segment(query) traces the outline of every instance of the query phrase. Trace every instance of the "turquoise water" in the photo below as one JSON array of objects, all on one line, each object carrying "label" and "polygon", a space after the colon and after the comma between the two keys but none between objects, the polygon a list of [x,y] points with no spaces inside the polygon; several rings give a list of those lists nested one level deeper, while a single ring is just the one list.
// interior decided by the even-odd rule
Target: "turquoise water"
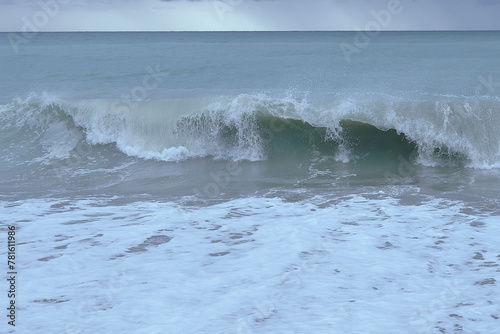
[{"label": "turquoise water", "polygon": [[[14,223],[19,231],[21,259],[19,270],[23,276],[19,325],[27,332],[93,333],[114,330],[137,333],[430,333],[461,328],[466,332],[493,332],[498,326],[497,260],[496,237],[500,220],[500,45],[498,32],[382,32],[363,44],[356,43],[359,32],[196,32],[185,33],[33,33],[25,45],[11,45],[8,33],[0,34],[0,190],[2,231]],[[61,319],[47,322],[53,312],[64,315]]]}]

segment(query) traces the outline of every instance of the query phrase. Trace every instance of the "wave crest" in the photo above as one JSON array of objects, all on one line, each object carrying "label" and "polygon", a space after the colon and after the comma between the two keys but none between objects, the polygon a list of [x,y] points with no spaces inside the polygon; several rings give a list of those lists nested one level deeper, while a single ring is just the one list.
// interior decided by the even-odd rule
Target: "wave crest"
[{"label": "wave crest", "polygon": [[213,98],[134,101],[125,109],[114,100],[65,101],[47,94],[30,96],[24,100],[17,99],[8,105],[1,106],[2,142],[35,141],[45,153],[44,158],[63,158],[83,139],[93,145],[114,145],[125,154],[146,159],[177,161],[191,158],[210,157],[217,159],[257,161],[276,158],[291,154],[307,154],[313,151],[336,156],[337,160],[346,161],[377,157],[381,159],[417,151],[418,161],[426,165],[434,165],[459,162],[472,167],[487,168],[499,167],[500,157],[499,129],[500,125],[500,102],[495,100],[468,102],[459,100],[439,101],[357,101],[346,99],[325,104],[313,104],[304,99],[298,100],[288,96],[276,98],[263,94]]}]

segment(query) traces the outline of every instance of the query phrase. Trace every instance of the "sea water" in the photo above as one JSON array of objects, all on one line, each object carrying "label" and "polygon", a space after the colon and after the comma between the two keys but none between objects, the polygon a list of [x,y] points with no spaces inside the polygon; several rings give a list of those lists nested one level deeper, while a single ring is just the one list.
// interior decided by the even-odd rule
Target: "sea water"
[{"label": "sea water", "polygon": [[1,325],[7,332],[34,333],[298,333],[492,333],[497,329],[500,315],[498,280],[500,213],[500,32],[352,32],[62,33],[0,34],[0,211],[2,258],[7,259],[7,227],[15,225],[17,245],[17,326],[9,326],[5,315]]}]

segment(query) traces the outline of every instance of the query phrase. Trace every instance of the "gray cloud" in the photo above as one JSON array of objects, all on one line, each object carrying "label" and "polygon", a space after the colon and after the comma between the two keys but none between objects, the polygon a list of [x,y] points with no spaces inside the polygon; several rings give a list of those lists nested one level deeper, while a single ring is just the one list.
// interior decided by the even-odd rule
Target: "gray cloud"
[{"label": "gray cloud", "polygon": [[[388,9],[391,0],[225,0],[75,0],[61,1],[57,15],[51,15],[50,20],[39,29],[42,31],[77,30],[355,30],[373,26],[374,14]],[[391,17],[390,23],[381,28],[390,30],[411,30],[500,29],[500,21],[498,17],[500,0],[399,0],[403,9],[400,13]],[[0,0],[0,31],[20,31],[26,20],[32,20],[35,14],[41,10],[40,3],[58,2],[60,0],[27,0],[22,2],[14,0]]]},{"label": "gray cloud", "polygon": [[480,6],[500,6],[500,2],[497,0],[476,0],[476,3]]}]

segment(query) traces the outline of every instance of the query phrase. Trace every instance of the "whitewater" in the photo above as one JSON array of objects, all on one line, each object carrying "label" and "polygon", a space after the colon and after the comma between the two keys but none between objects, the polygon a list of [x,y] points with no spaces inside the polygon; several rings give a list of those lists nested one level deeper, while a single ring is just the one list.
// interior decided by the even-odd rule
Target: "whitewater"
[{"label": "whitewater", "polygon": [[16,327],[2,320],[2,332],[21,333],[235,333],[494,333],[500,317],[498,286],[500,204],[500,46],[498,32],[381,32],[363,51],[347,60],[339,45],[352,42],[355,32],[103,33],[39,33],[15,53],[6,34],[0,34],[0,158],[0,256],[7,259],[7,230],[16,226],[18,287]]}]

